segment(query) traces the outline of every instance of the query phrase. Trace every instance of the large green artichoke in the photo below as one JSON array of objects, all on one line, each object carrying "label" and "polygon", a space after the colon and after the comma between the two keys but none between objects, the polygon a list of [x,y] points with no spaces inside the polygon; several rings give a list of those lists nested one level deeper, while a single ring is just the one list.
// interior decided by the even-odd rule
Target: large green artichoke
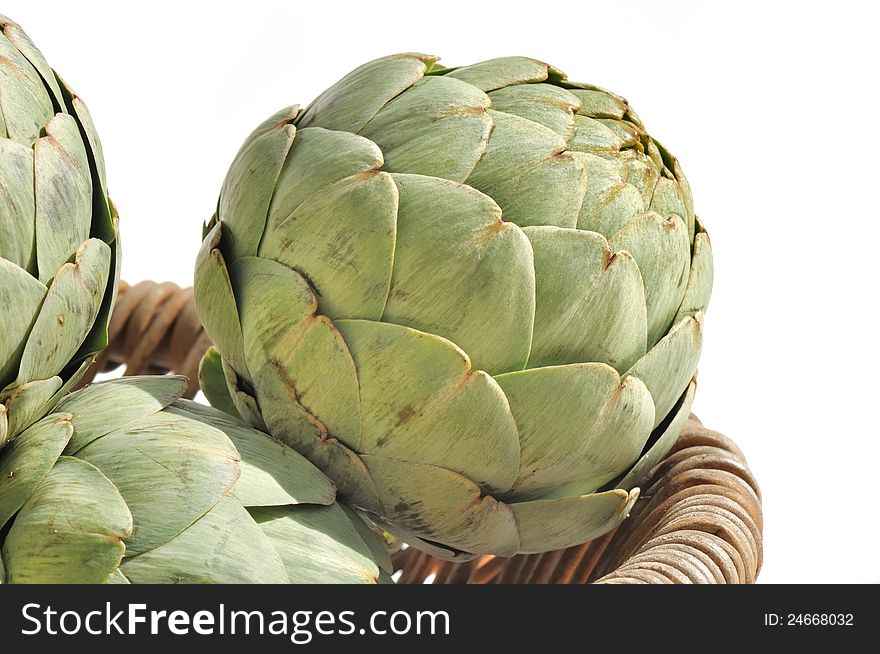
[{"label": "large green artichoke", "polygon": [[0,582],[22,583],[366,583],[378,581],[381,573],[373,558],[386,559],[381,540],[356,516],[334,503],[335,488],[325,476],[298,453],[217,410],[179,399],[187,387],[185,378],[131,377],[93,385],[66,397],[50,414],[18,435],[0,453]]},{"label": "large green artichoke", "polygon": [[689,186],[676,159],[650,137],[625,99],[596,87],[570,82],[559,70],[529,58],[510,57],[459,68],[443,68],[430,56],[403,53],[360,66],[317,98],[305,111],[290,107],[269,118],[247,138],[228,173],[196,266],[196,302],[221,358],[211,352],[203,365],[203,388],[215,404],[238,414],[304,453],[338,484],[341,496],[402,539],[447,558],[546,551],[584,542],[612,529],[626,516],[638,493],[637,483],[672,445],[689,412],[701,342],[701,323],[713,280],[710,241],[694,214]]},{"label": "large green artichoke", "polygon": [[0,15],[0,237],[0,445],[38,419],[79,380],[96,355],[107,343],[107,328],[115,294],[118,264],[115,214],[107,196],[101,147],[86,106],[55,74],[31,41],[17,24]]}]

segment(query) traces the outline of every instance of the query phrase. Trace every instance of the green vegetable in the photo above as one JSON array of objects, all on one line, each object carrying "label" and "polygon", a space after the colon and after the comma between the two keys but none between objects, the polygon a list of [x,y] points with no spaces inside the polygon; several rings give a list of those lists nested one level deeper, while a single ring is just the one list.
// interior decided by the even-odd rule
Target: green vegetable
[{"label": "green vegetable", "polygon": [[0,582],[24,583],[374,583],[381,577],[373,554],[383,556],[381,540],[356,517],[334,502],[336,489],[323,474],[298,453],[217,410],[181,399],[187,380],[179,377],[129,377],[93,385],[68,396],[47,416],[17,436],[0,453]]},{"label": "green vegetable", "polygon": [[79,380],[108,339],[107,331],[117,285],[118,261],[117,217],[107,195],[102,150],[86,105],[58,78],[20,26],[0,15],[0,233],[0,357],[0,446],[46,413]]},{"label": "green vegetable", "polygon": [[571,546],[601,535],[623,521],[636,498],[638,481],[670,448],[688,415],[701,343],[701,327],[713,280],[710,241],[694,213],[689,186],[676,159],[651,137],[624,98],[593,86],[569,82],[561,71],[532,59],[511,57],[459,68],[442,68],[432,56],[402,54],[370,62],[350,73],[302,111],[293,106],[270,117],[247,138],[228,173],[196,266],[196,302],[215,347],[203,369],[203,385],[211,400],[298,449],[335,481],[342,496],[371,520],[404,540],[447,558],[538,552]]}]

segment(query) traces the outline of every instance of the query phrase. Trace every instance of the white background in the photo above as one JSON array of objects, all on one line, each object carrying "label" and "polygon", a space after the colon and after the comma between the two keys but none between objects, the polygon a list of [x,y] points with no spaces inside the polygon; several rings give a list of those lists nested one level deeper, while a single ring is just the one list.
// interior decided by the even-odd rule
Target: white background
[{"label": "white background", "polygon": [[877,307],[880,171],[877,30],[880,14],[873,3],[623,2],[503,2],[486,0],[326,2],[61,2],[6,0],[1,9],[25,28],[49,60],[89,104],[105,147],[111,192],[123,215],[124,277],[131,282],[147,278],[189,284],[203,220],[210,217],[223,176],[242,139],[265,117],[288,104],[305,103],[356,65],[381,55],[412,50],[441,55],[447,66],[510,54],[523,54],[554,63],[573,79],[602,85],[628,97],[651,132],[678,155],[692,184],[697,211],[711,233],[716,257],[716,284],[707,320],[695,411],[704,423],[733,437],[743,448],[763,489],[765,513],[765,582],[880,582],[880,514],[875,484],[880,456]]}]

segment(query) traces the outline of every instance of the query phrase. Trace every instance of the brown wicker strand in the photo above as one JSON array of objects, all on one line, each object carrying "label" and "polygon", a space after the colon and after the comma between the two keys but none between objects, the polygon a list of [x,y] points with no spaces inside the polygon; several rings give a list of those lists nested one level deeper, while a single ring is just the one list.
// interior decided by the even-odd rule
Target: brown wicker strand
[{"label": "brown wicker strand", "polygon": [[91,383],[97,374],[110,371],[124,365],[126,375],[177,373],[190,379],[185,397],[192,398],[198,390],[198,367],[202,356],[211,344],[203,329],[194,306],[192,288],[181,288],[175,284],[145,281],[133,286],[121,282],[109,331],[110,343],[88,372],[81,384]]},{"label": "brown wicker strand", "polygon": [[[763,520],[760,489],[739,447],[726,436],[707,429],[692,415],[674,447],[641,484],[642,493],[627,519],[616,530],[589,543],[562,550],[503,559],[485,555],[464,563],[446,562],[409,547],[393,556],[400,583],[467,583],[753,583],[762,565],[763,548],[762,539]],[[110,329],[110,344],[89,371],[88,382],[97,374],[126,365],[125,375],[174,372],[189,377],[188,398],[198,390],[198,364],[210,343],[194,308],[192,289],[182,289],[171,283],[142,282],[131,287],[122,282]]]},{"label": "brown wicker strand", "polygon": [[590,548],[582,558],[570,582],[576,584],[586,584],[591,577],[601,558],[606,551],[616,532],[612,531],[605,535],[594,540]]},{"label": "brown wicker strand", "polygon": [[549,583],[550,579],[565,550],[557,550],[549,552],[543,554],[539,563],[536,567],[533,573],[526,583],[541,584],[545,584]]},{"label": "brown wicker strand", "polygon": [[474,569],[467,583],[474,584],[484,584],[493,582],[503,571],[508,559],[496,557],[484,557],[481,561],[479,566]]},{"label": "brown wicker strand", "polygon": [[480,565],[480,559],[474,561],[463,563],[457,566],[446,566],[450,572],[449,576],[444,579],[441,583],[460,585],[461,584],[466,584]]},{"label": "brown wicker strand", "polygon": [[505,583],[503,584],[517,583],[521,577],[528,562],[533,555],[523,555],[513,557],[505,566],[500,575],[496,578],[495,583]]}]

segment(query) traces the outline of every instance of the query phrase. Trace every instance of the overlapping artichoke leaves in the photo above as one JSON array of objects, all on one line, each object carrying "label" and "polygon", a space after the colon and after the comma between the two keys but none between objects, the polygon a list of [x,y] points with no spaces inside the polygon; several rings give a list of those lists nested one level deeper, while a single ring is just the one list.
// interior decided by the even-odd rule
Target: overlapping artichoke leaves
[{"label": "overlapping artichoke leaves", "polygon": [[107,196],[101,147],[85,104],[58,79],[20,26],[0,15],[0,237],[0,446],[38,419],[79,380],[96,355],[107,343],[107,329],[118,282],[116,217]]},{"label": "overlapping artichoke leaves", "polygon": [[371,583],[386,577],[374,561],[391,566],[380,538],[369,530],[360,518],[334,502],[335,489],[328,478],[297,452],[215,409],[179,399],[187,387],[184,377],[130,377],[97,384],[66,397],[51,413],[12,439],[0,458],[0,583],[39,583]]},{"label": "overlapping artichoke leaves", "polygon": [[298,453],[216,410],[179,399],[187,386],[182,378],[130,378],[99,384],[64,397],[105,344],[118,279],[116,217],[107,196],[100,144],[85,106],[56,76],[18,25],[0,16],[0,345],[0,583],[359,582],[387,579],[374,561],[391,566],[380,539],[355,515],[334,502],[334,484]]},{"label": "overlapping artichoke leaves", "polygon": [[446,558],[552,550],[587,541],[615,527],[637,499],[637,482],[670,448],[689,413],[701,340],[701,321],[713,281],[709,239],[694,216],[689,189],[676,160],[651,139],[623,99],[595,87],[569,83],[560,72],[533,60],[509,57],[459,69],[442,69],[431,56],[399,55],[365,64],[324,93],[304,112],[293,106],[271,117],[248,137],[229,173],[197,263],[196,302],[215,347],[203,361],[202,384],[210,400],[299,449],[337,482],[342,497],[401,538]]}]

